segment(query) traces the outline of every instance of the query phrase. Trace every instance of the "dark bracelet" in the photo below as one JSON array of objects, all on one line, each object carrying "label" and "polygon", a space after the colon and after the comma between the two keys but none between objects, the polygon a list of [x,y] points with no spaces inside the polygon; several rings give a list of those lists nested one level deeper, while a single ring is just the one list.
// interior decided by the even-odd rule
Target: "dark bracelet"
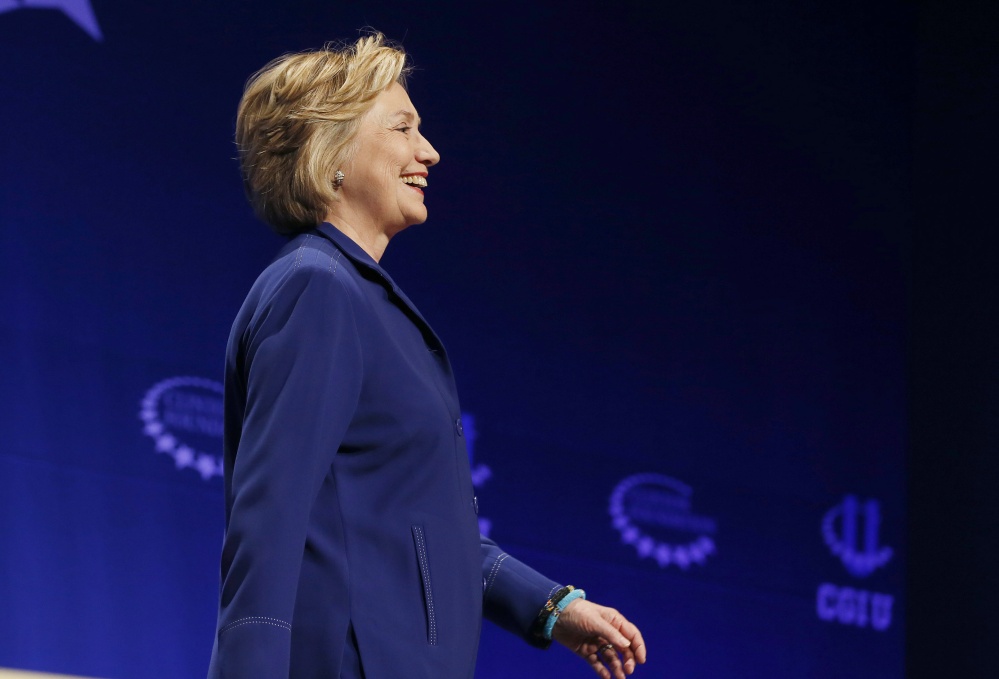
[{"label": "dark bracelet", "polygon": [[558,590],[546,601],[529,629],[529,635],[538,643],[546,646],[550,643],[551,639],[545,635],[545,631],[546,625],[550,616],[557,608],[560,601],[575,589],[571,584]]}]

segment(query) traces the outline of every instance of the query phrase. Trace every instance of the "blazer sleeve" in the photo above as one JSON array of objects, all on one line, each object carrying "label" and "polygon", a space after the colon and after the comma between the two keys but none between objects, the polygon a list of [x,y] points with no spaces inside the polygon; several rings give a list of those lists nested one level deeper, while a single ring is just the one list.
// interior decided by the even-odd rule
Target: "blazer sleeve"
[{"label": "blazer sleeve", "polygon": [[[227,371],[227,379],[245,380],[246,404],[231,477],[230,510],[224,543],[219,625],[210,678],[271,679],[289,676],[291,626],[311,508],[355,411],[361,387],[361,349],[349,295],[337,275],[323,268],[300,268],[289,274],[268,293],[264,294],[243,334],[237,369]],[[347,602],[329,602],[333,607]]]},{"label": "blazer sleeve", "polygon": [[546,649],[552,642],[531,633],[531,627],[546,602],[561,586],[505,552],[493,541],[484,536],[480,536],[483,559],[483,605],[484,617],[502,628],[519,636],[532,645]]}]

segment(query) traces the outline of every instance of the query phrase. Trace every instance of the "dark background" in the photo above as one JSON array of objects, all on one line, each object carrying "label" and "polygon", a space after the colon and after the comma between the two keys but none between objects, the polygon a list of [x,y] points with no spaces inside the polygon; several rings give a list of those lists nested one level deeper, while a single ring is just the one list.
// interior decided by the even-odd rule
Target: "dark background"
[{"label": "dark background", "polygon": [[[647,635],[651,677],[887,677],[992,676],[996,506],[993,496],[996,391],[993,238],[983,211],[994,180],[995,14],[932,3],[707,2],[689,6],[541,4],[302,2],[133,3],[93,0],[104,41],[95,41],[58,9],[0,12],[0,348],[10,360],[0,380],[0,665],[103,677],[187,677],[203,674],[212,643],[222,520],[220,481],[174,465],[141,430],[140,403],[153,385],[184,374],[218,380],[228,327],[250,283],[281,242],[253,219],[242,197],[231,138],[235,106],[247,76],[277,54],[354,36],[370,25],[403,42],[417,64],[410,91],[443,161],[430,175],[428,223],[399,235],[382,261],[448,344],[466,413],[476,418],[475,461],[492,472],[477,493],[496,540],[552,577],[585,586],[593,599],[620,607]],[[693,512],[717,522],[716,553],[688,569],[660,566],[621,542],[606,511],[617,483],[640,472],[666,475],[691,487]],[[823,543],[822,518],[849,494],[878,500],[891,562],[865,579],[851,576]],[[561,650],[537,653],[486,624],[477,676],[588,676],[590,670]],[[892,625],[883,632],[818,619],[815,590],[822,582],[894,596]],[[679,543],[691,536],[650,529],[658,538]]]},{"label": "dark background", "polygon": [[992,3],[926,3],[920,3],[916,63],[918,76],[914,112],[916,222],[914,232],[910,375],[909,531],[910,541],[907,673],[913,677],[965,676],[990,677],[999,674],[996,571],[999,564],[999,498],[996,493],[999,408],[999,366],[996,359],[999,334],[996,306],[999,277],[995,200],[997,138],[999,63],[999,12]]}]

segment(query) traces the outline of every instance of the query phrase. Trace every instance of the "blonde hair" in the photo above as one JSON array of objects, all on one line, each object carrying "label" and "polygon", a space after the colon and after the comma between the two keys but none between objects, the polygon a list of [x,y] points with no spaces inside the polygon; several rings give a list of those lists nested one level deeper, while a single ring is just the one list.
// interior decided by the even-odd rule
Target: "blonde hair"
[{"label": "blonde hair", "polygon": [[236,124],[236,142],[245,190],[256,215],[281,234],[294,234],[314,227],[325,219],[330,207],[337,199],[334,173],[349,161],[355,149],[354,140],[362,117],[371,107],[378,94],[397,82],[405,86],[405,79],[411,70],[405,52],[378,32],[360,38],[354,44],[337,47],[328,44],[320,50],[289,54],[273,60],[249,79],[239,105]]}]

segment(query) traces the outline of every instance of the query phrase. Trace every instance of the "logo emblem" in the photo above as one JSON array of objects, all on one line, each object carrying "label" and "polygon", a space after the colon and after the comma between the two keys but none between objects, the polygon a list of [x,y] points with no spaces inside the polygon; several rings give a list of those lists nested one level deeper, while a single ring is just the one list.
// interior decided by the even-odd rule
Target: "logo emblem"
[{"label": "logo emblem", "polygon": [[879,503],[875,500],[868,500],[862,503],[855,496],[847,495],[841,504],[831,509],[825,514],[822,525],[823,536],[830,551],[840,559],[851,575],[860,578],[866,577],[887,563],[892,557],[892,548],[878,545],[881,516]]},{"label": "logo emblem", "polygon": [[629,476],[617,485],[610,496],[609,511],[614,528],[620,533],[623,544],[634,546],[640,557],[654,559],[662,569],[672,564],[685,571],[693,564],[704,565],[708,556],[716,551],[713,536],[717,529],[716,520],[694,514],[691,509],[692,489],[684,483],[663,475],[649,473]]},{"label": "logo emblem", "polygon": [[220,451],[223,431],[223,385],[217,381],[195,377],[175,377],[159,382],[148,390],[141,402],[139,417],[144,424],[143,432],[154,440],[156,453],[171,455],[177,469],[193,468],[205,481],[222,474],[222,460],[220,454],[206,451]]},{"label": "logo emblem", "polygon": [[89,0],[0,0],[0,13],[22,9],[58,9],[96,41],[100,42],[103,38],[101,31]]},{"label": "logo emblem", "polygon": [[[847,495],[842,502],[825,513],[822,520],[822,534],[829,551],[840,560],[852,576],[859,579],[866,578],[890,561],[894,551],[889,547],[880,545],[881,508],[878,501],[871,499],[861,502],[856,496]],[[883,631],[891,627],[893,606],[895,598],[892,594],[825,582],[819,585],[816,594],[816,613],[819,619],[825,622]]]}]

